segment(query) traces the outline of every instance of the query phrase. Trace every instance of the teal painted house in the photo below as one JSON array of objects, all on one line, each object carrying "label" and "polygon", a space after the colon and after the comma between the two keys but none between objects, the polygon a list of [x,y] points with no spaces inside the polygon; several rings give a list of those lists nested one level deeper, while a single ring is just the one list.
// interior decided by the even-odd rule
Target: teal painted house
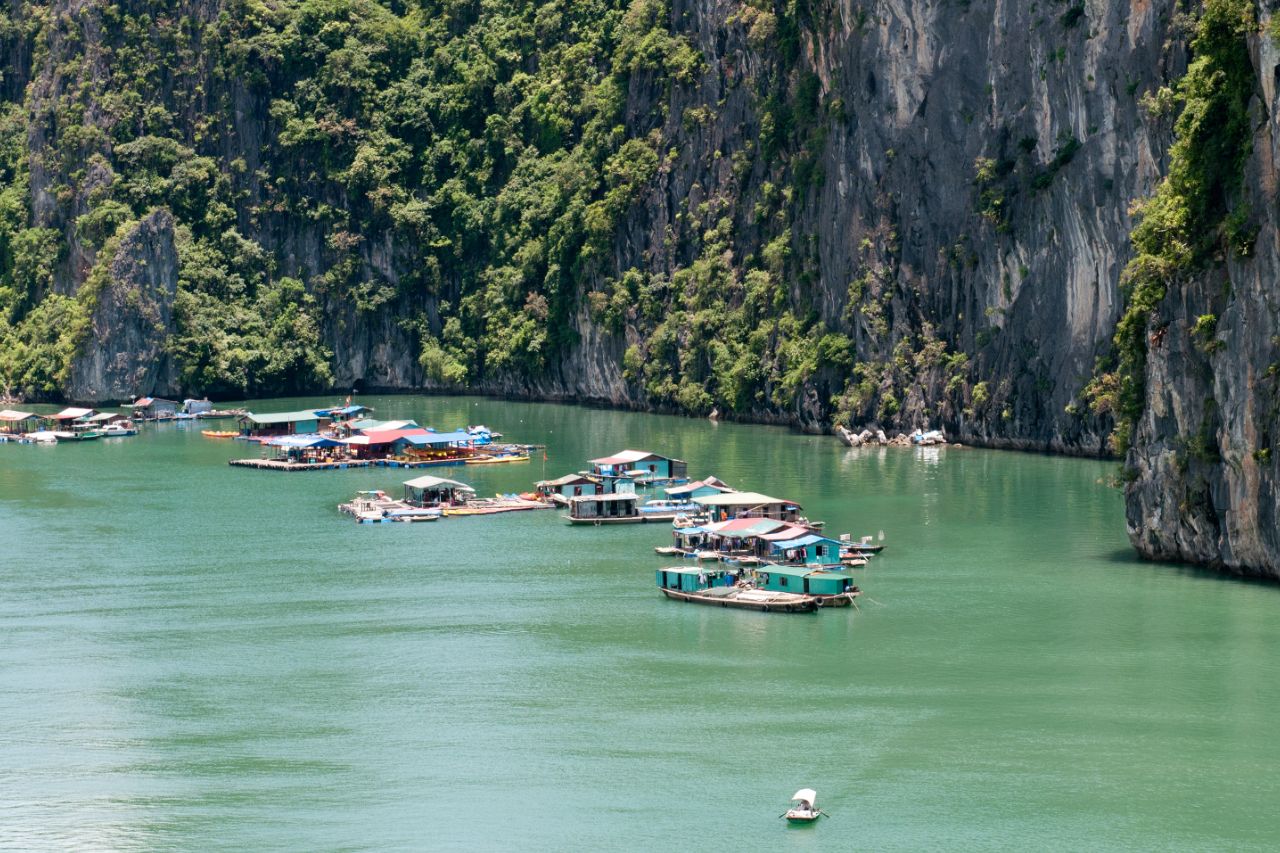
[{"label": "teal painted house", "polygon": [[755,570],[754,574],[758,588],[767,590],[815,595],[836,595],[848,592],[854,588],[854,579],[849,573],[841,571],[812,570],[804,567],[789,567],[770,565]]},{"label": "teal painted house", "polygon": [[769,559],[787,563],[800,563],[808,565],[832,565],[840,563],[840,543],[835,540],[815,534],[806,534],[793,539],[769,542]]},{"label": "teal painted house", "polygon": [[687,592],[695,592],[712,587],[729,587],[736,583],[736,575],[729,570],[692,567],[669,567],[656,572],[657,583],[659,587]]}]

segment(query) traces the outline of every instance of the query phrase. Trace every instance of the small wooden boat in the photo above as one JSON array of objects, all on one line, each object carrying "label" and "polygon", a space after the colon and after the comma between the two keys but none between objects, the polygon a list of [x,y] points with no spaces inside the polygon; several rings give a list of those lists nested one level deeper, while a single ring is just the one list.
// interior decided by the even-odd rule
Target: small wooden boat
[{"label": "small wooden boat", "polygon": [[467,464],[475,465],[480,464],[492,464],[522,462],[529,462],[531,457],[527,454],[502,454],[500,455],[483,455],[470,458],[466,460]]},{"label": "small wooden boat", "polygon": [[795,793],[791,799],[795,805],[782,815],[791,823],[812,823],[825,813],[816,807],[816,792],[812,789],[801,789]]},{"label": "small wooden boat", "polygon": [[844,542],[842,545],[842,551],[852,555],[868,556],[877,554],[884,550],[885,545],[873,543],[873,536],[868,535],[863,537],[857,542]]},{"label": "small wooden boat", "polygon": [[201,430],[201,434],[208,438],[224,439],[227,438],[235,438],[239,433],[235,431],[217,430]]},{"label": "small wooden boat", "polygon": [[654,548],[655,553],[662,556],[685,556],[688,552],[684,549],[673,546],[658,546]]}]

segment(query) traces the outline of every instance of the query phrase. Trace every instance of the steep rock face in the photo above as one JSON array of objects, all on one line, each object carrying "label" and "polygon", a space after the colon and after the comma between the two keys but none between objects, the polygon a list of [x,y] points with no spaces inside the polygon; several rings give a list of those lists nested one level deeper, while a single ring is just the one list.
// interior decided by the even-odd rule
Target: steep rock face
[{"label": "steep rock face", "polygon": [[[901,408],[888,425],[903,427],[938,422],[970,443],[1102,454],[1109,423],[1067,411],[1107,347],[1121,305],[1116,282],[1128,256],[1129,202],[1148,193],[1158,178],[1169,127],[1144,115],[1137,96],[1170,80],[1184,61],[1177,39],[1167,43],[1173,3],[1099,3],[1076,7],[1010,3],[947,4],[903,1],[820,4],[801,33],[796,76],[817,75],[819,112],[804,151],[782,151],[770,161],[761,155],[762,111],[775,42],[754,40],[740,3],[704,0],[676,4],[672,15],[708,59],[700,85],[674,91],[663,132],[678,153],[619,241],[619,265],[671,271],[694,260],[702,231],[712,226],[721,205],[733,210],[738,258],[757,253],[770,233],[758,216],[767,183],[784,184],[802,167],[819,176],[791,208],[792,302],[809,305],[825,326],[853,338],[858,363],[888,367],[922,351],[927,337],[971,358],[962,383],[919,359],[851,415],[876,421],[885,391],[896,391]],[[817,376],[786,417],[800,425],[828,420],[847,375]],[[689,115],[713,114],[714,119],[690,126]],[[731,166],[739,153],[751,164],[744,170]]]},{"label": "steep rock face", "polygon": [[173,367],[166,348],[172,329],[172,312],[178,272],[178,259],[174,243],[173,218],[168,211],[160,210],[140,221],[118,239],[113,251],[87,286],[95,288],[90,334],[73,366],[66,392],[71,399],[89,402],[125,400],[146,394],[178,394]]},{"label": "steep rock face", "polygon": [[[1275,444],[1280,437],[1280,349],[1280,211],[1277,206],[1280,153],[1280,96],[1277,92],[1280,54],[1269,36],[1251,37],[1250,50],[1257,79],[1256,95],[1250,106],[1250,122],[1255,131],[1243,183],[1248,208],[1257,216],[1257,238],[1248,257],[1232,255],[1222,267],[1172,283],[1159,311],[1160,321],[1149,328],[1145,405],[1127,461],[1131,479],[1126,488],[1128,531],[1135,548],[1146,557],[1208,564],[1235,573],[1280,578],[1280,512]],[[1263,33],[1274,9],[1263,14]]]}]

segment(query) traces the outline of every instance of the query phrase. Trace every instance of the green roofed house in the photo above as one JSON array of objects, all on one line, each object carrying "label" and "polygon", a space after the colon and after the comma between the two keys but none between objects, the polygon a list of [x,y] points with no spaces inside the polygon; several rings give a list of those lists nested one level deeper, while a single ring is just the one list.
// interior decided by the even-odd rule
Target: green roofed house
[{"label": "green roofed house", "polygon": [[314,410],[258,414],[249,413],[238,418],[241,436],[253,438],[300,434],[317,434],[323,426],[328,424],[328,418],[318,416]]}]

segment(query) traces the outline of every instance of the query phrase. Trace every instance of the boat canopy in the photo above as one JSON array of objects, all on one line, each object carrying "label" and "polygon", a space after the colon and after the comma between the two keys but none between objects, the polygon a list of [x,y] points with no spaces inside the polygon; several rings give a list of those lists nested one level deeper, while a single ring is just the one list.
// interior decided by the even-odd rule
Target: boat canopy
[{"label": "boat canopy", "polygon": [[258,414],[249,413],[243,418],[258,425],[289,423],[317,421],[318,417],[314,411],[306,410],[302,411]]},{"label": "boat canopy", "polygon": [[427,475],[402,482],[406,487],[423,490],[430,489],[438,489],[442,487],[449,487],[474,492],[474,488],[464,483],[448,479]]},{"label": "boat canopy", "polygon": [[805,547],[809,545],[821,543],[828,543],[838,546],[840,542],[814,534],[808,534],[795,539],[780,541],[775,541],[771,544],[776,548],[781,549],[787,549]]},{"label": "boat canopy", "polygon": [[73,420],[83,418],[86,416],[94,414],[94,410],[85,408],[67,408],[56,414],[49,417],[53,420]]},{"label": "boat canopy", "polygon": [[6,409],[0,412],[0,421],[9,422],[18,422],[37,417],[34,413],[23,412],[19,411]]},{"label": "boat canopy", "polygon": [[812,789],[800,789],[791,797],[792,801],[804,801],[813,806],[816,802],[816,791]]},{"label": "boat canopy", "polygon": [[316,434],[297,434],[281,436],[262,442],[267,445],[288,448],[314,448],[335,447],[342,446],[343,442],[329,437]]}]

